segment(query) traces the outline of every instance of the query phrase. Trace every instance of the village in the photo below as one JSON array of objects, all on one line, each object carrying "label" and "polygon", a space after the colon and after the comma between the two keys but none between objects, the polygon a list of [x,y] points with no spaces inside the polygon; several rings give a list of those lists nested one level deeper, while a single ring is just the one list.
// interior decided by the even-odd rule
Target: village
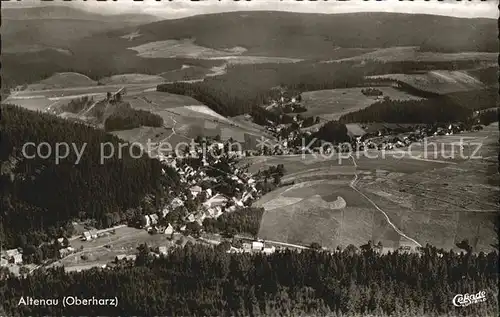
[{"label": "village", "polygon": [[[195,146],[187,149],[183,155],[172,153],[159,153],[158,158],[164,165],[163,174],[175,173],[179,179],[179,187],[187,190],[175,193],[172,189],[168,193],[171,198],[158,211],[143,214],[133,223],[117,225],[111,228],[86,230],[76,236],[58,238],[54,242],[58,249],[56,259],[47,260],[40,266],[24,263],[21,249],[1,250],[1,266],[17,274],[29,273],[40,267],[44,267],[63,263],[63,259],[81,257],[77,262],[87,262],[86,250],[94,250],[99,248],[112,249],[113,243],[96,243],[114,236],[121,240],[120,232],[126,228],[139,230],[150,236],[162,236],[150,252],[151,256],[157,257],[166,254],[174,247],[183,247],[189,243],[221,246],[227,253],[249,253],[260,252],[264,254],[271,254],[282,248],[293,248],[299,250],[310,247],[288,245],[277,242],[266,242],[253,237],[229,238],[207,233],[204,229],[204,222],[208,219],[216,219],[225,214],[251,207],[253,202],[266,193],[263,186],[265,173],[257,173],[253,175],[247,172],[247,166],[242,166],[238,163],[241,158],[248,155],[289,155],[304,153],[303,139],[310,139],[319,129],[319,124],[304,130],[304,120],[298,115],[294,115],[292,124],[271,124],[266,128],[278,138],[279,142],[270,147],[251,150],[231,150],[232,140],[221,141],[220,138],[200,137]],[[421,142],[427,137],[458,134],[466,130],[464,124],[456,123],[443,126],[383,124],[346,124],[350,140],[349,144],[337,145],[329,149],[338,152],[344,152],[350,150],[361,151],[365,149],[380,150],[390,150],[406,147],[415,142]],[[290,97],[281,96],[278,100],[273,101],[268,108],[283,108],[287,114],[305,111],[300,103],[302,98],[298,95]],[[136,247],[121,250],[109,263],[96,263],[102,267],[108,267],[110,263],[118,263],[122,261],[133,261],[136,256]],[[314,153],[321,153],[321,146],[316,145],[309,150]],[[375,90],[366,90],[366,94],[376,94],[378,98],[384,98]],[[373,250],[378,253],[387,252],[378,246],[373,246]],[[400,252],[413,252],[401,246]],[[482,126],[475,124],[472,129],[477,130]],[[212,155],[205,153],[208,147]]]},{"label": "village", "polygon": [[[325,143],[321,140],[317,140],[312,147],[307,148],[303,146],[309,144],[307,140],[311,140],[321,127],[320,119],[303,118],[298,114],[292,116],[293,123],[278,123],[268,122],[267,130],[276,136],[279,141],[275,144],[249,153],[253,155],[294,155],[306,153],[321,153],[324,149],[326,154],[333,152],[339,153],[350,151],[355,152],[367,149],[380,150],[392,150],[407,147],[413,143],[418,143],[429,137],[459,134],[463,132],[481,130],[482,126],[477,118],[472,126],[468,127],[463,123],[436,124],[432,125],[419,124],[357,123],[349,123],[345,124],[350,141],[346,143],[336,144],[332,147],[322,148]],[[307,110],[301,104],[301,95],[290,96],[283,91],[281,96],[276,100],[271,100],[269,106],[265,106],[266,110],[279,109],[299,109],[299,111],[285,111],[285,113],[294,112],[302,112]],[[361,89],[363,94],[374,97],[378,100],[383,100],[389,96],[383,96],[383,91],[372,88]],[[476,116],[480,113],[476,111],[474,115]]]}]

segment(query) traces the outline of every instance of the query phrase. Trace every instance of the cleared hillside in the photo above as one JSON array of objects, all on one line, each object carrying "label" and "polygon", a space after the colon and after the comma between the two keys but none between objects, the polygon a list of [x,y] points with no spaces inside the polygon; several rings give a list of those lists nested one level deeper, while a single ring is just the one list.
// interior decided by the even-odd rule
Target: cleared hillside
[{"label": "cleared hillside", "polygon": [[421,91],[439,94],[444,94],[465,91],[476,90],[485,88],[484,84],[476,78],[462,71],[450,71],[441,70],[437,71],[431,71],[426,73],[416,74],[393,74],[381,75],[370,77],[376,79],[388,79],[400,82]]},{"label": "cleared hillside", "polygon": [[[334,57],[338,48],[357,48],[374,49],[398,46],[414,46],[423,47],[428,51],[451,52],[474,51],[496,52],[498,48],[496,37],[496,21],[492,19],[464,19],[440,16],[387,13],[354,13],[334,15],[282,12],[253,11],[255,12],[237,12],[203,15],[174,20],[168,20],[140,26],[136,31],[141,35],[131,40],[120,39],[124,31],[108,32],[105,37],[114,39],[110,44],[123,47],[130,44],[138,45],[158,41],[194,38],[197,45],[218,50],[225,50],[237,47],[246,49],[245,55],[276,56],[301,58],[316,57]],[[367,52],[353,52],[352,56]],[[99,40],[99,36],[89,40]]]},{"label": "cleared hillside", "polygon": [[57,73],[52,76],[37,83],[28,86],[26,90],[40,90],[49,89],[64,88],[83,87],[96,86],[97,82],[84,75],[78,73],[65,72],[61,73]]},{"label": "cleared hillside", "polygon": [[112,15],[104,15],[93,13],[64,6],[51,6],[49,7],[31,7],[19,9],[16,8],[2,9],[2,51],[5,53],[15,53],[35,51],[39,51],[45,49],[67,49],[72,42],[96,33],[109,31],[151,22],[159,20],[155,16],[136,14]]}]

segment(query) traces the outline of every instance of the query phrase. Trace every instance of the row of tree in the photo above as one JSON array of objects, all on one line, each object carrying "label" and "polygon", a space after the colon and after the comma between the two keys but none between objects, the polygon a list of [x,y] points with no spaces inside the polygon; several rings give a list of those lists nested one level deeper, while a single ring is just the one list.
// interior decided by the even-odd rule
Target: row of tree
[{"label": "row of tree", "polygon": [[[380,256],[367,247],[362,252],[282,251],[267,256],[260,254],[230,254],[221,249],[188,244],[185,248],[175,249],[166,256],[154,260],[150,255],[148,247],[141,247],[135,263],[120,265],[114,268],[103,269],[97,268],[81,272],[65,273],[63,268],[40,271],[23,278],[8,277],[0,283],[0,294],[5,316],[113,315],[166,316],[300,316],[308,315],[337,316],[498,316],[498,253],[462,254],[441,251],[429,246],[423,247],[420,254],[391,253]],[[32,296],[38,298],[59,298],[72,295],[82,298],[118,298],[117,306],[86,305],[82,306],[18,306],[21,296]],[[475,294],[483,290],[486,295],[486,301],[464,307],[455,307],[451,302],[457,294]]]},{"label": "row of tree", "polygon": [[472,110],[468,109],[457,104],[448,98],[444,97],[436,97],[436,98],[417,100],[404,100],[406,101],[388,99],[375,103],[368,107],[357,111],[346,114],[340,117],[339,121],[343,123],[360,122],[364,123],[375,122],[398,123],[424,123],[428,124],[454,122],[462,122],[470,119],[472,115]]}]

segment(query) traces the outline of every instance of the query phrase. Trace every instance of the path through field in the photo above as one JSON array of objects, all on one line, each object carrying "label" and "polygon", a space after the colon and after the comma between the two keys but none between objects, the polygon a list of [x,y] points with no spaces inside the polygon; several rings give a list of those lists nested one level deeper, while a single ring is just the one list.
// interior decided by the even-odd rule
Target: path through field
[{"label": "path through field", "polygon": [[[384,211],[378,206],[368,197],[354,186],[358,180],[358,176],[356,172],[355,175],[354,179],[350,182],[349,186],[369,202],[379,211],[384,215],[389,225],[400,235],[416,244],[417,246],[422,247],[420,243],[413,239],[409,237],[392,223],[386,212]],[[357,166],[357,164],[353,156],[352,155],[350,156],[353,162],[354,166],[358,167]]]}]

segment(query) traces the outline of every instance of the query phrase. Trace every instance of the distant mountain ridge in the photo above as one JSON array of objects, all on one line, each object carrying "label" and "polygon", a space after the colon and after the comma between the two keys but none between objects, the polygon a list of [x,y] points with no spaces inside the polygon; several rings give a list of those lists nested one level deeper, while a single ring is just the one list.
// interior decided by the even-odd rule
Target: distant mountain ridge
[{"label": "distant mountain ridge", "polygon": [[122,14],[108,15],[96,13],[65,6],[47,6],[43,7],[13,8],[4,8],[1,10],[2,14],[2,19],[19,20],[61,19],[68,20],[76,20],[99,21],[116,22],[120,21],[126,23],[148,23],[161,20],[159,17],[146,14]]},{"label": "distant mountain ridge", "polygon": [[[156,41],[175,39],[194,38],[197,45],[218,49],[241,47],[247,49],[246,54],[293,57],[324,56],[339,48],[383,48],[397,46],[418,46],[425,50],[457,52],[470,51],[498,52],[497,33],[497,22],[493,19],[479,18],[473,19],[417,14],[385,13],[378,12],[366,13],[324,14],[281,12],[269,11],[234,12],[200,15],[173,20],[166,20],[139,26],[138,30],[141,35],[128,43],[121,41],[121,46],[132,43],[136,45]],[[115,38],[123,35],[121,29],[101,35],[110,38]]]}]

